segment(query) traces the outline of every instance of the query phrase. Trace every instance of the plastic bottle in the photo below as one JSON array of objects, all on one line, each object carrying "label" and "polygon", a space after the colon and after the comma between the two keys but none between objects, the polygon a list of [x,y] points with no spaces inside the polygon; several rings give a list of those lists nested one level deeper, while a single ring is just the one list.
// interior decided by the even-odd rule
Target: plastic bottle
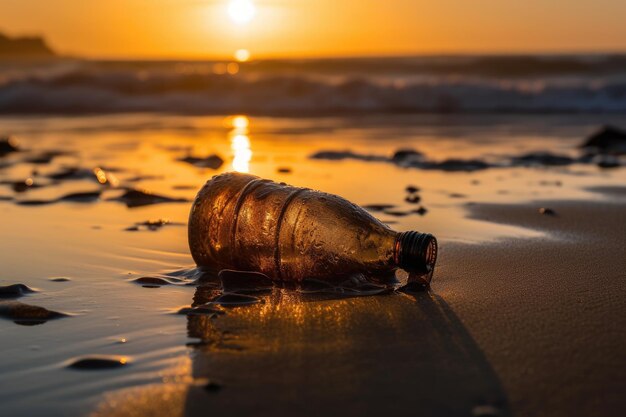
[{"label": "plastic bottle", "polygon": [[188,237],[192,256],[197,264],[215,269],[233,269],[261,272],[276,280],[300,281],[306,278],[325,279],[339,278],[357,274],[373,276],[392,273],[398,268],[406,269],[415,282],[428,285],[432,276],[437,254],[437,241],[432,235],[415,232],[395,232],[372,216],[365,210],[338,196],[312,190],[277,183],[251,175],[231,172],[216,176],[209,180],[199,192],[192,206],[188,226]]}]

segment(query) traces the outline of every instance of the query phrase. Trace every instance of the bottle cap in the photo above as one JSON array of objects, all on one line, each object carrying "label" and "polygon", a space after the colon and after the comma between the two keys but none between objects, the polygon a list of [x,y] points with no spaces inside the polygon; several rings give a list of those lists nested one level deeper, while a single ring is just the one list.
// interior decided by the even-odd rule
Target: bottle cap
[{"label": "bottle cap", "polygon": [[424,274],[431,273],[434,269],[437,257],[437,240],[433,235],[425,233],[421,233],[413,231],[398,233],[394,250],[394,258],[397,265],[405,271]]}]

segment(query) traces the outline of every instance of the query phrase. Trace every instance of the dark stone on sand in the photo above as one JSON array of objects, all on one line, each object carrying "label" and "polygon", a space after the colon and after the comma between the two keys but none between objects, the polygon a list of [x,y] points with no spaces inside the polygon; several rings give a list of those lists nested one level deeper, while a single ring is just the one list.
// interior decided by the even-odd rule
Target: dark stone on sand
[{"label": "dark stone on sand", "polygon": [[17,181],[7,181],[9,180],[0,181],[0,184],[12,186],[11,187],[14,191],[18,193],[24,192],[32,188],[39,188],[43,186],[36,183],[30,178],[26,178],[28,179]]},{"label": "dark stone on sand", "polygon": [[0,303],[0,317],[12,320],[21,324],[39,324],[51,320],[65,317],[68,315],[58,312],[49,310],[45,308],[14,301],[4,301]]},{"label": "dark stone on sand", "polygon": [[16,298],[21,297],[27,294],[37,292],[29,287],[23,284],[13,284],[6,286],[0,286],[0,298]]},{"label": "dark stone on sand", "polygon": [[520,156],[514,157],[512,159],[513,164],[525,166],[533,165],[552,166],[564,166],[572,164],[577,161],[566,155],[559,155],[548,152],[532,152]]},{"label": "dark stone on sand", "polygon": [[419,216],[422,216],[426,214],[428,210],[425,207],[421,206],[411,212],[421,215]]},{"label": "dark stone on sand", "polygon": [[225,293],[215,298],[211,301],[213,304],[217,304],[226,307],[234,307],[251,305],[260,303],[263,301],[259,298],[254,296],[242,294],[232,293]]},{"label": "dark stone on sand", "polygon": [[96,355],[78,358],[67,365],[67,367],[71,369],[88,370],[100,370],[121,368],[128,365],[129,361],[126,357],[109,355]]},{"label": "dark stone on sand", "polygon": [[365,209],[372,212],[380,212],[386,210],[391,209],[395,207],[394,205],[386,204],[372,204],[363,206],[361,206]]},{"label": "dark stone on sand", "polygon": [[556,215],[556,213],[553,209],[544,207],[543,207],[539,209],[539,213],[543,215],[548,215],[552,216]]},{"label": "dark stone on sand", "polygon": [[411,194],[416,193],[420,191],[420,188],[412,185],[408,185],[405,189],[406,192]]},{"label": "dark stone on sand", "polygon": [[163,278],[165,277],[148,276],[141,277],[132,281],[134,282],[143,285],[157,286],[174,285],[179,285],[183,284],[183,280],[173,277]]},{"label": "dark stone on sand", "polygon": [[466,198],[467,196],[465,194],[457,193],[450,193],[449,196],[451,198]]},{"label": "dark stone on sand", "polygon": [[470,172],[474,171],[483,170],[491,167],[491,165],[481,160],[477,159],[448,159],[441,162],[430,162],[424,163],[422,167],[425,169],[430,169],[446,171],[453,172]]},{"label": "dark stone on sand", "polygon": [[71,202],[82,203],[87,203],[94,202],[100,198],[101,192],[99,191],[91,191],[87,192],[83,192],[71,193],[60,197],[57,201]]},{"label": "dark stone on sand", "polygon": [[273,288],[273,282],[269,277],[264,274],[258,272],[229,270],[226,269],[219,272],[218,277],[221,283],[222,289],[225,292],[262,292],[270,290]]},{"label": "dark stone on sand", "polygon": [[413,149],[398,149],[394,154],[391,159],[392,162],[399,165],[410,165],[418,163],[424,162],[426,156],[422,153]]},{"label": "dark stone on sand", "polygon": [[197,167],[202,168],[218,169],[223,165],[224,161],[220,156],[214,154],[207,157],[202,158],[202,157],[187,156],[187,157],[179,159],[180,161],[188,163]]},{"label": "dark stone on sand", "polygon": [[599,153],[612,153],[621,155],[626,154],[626,132],[615,127],[611,126],[605,126],[589,137],[584,143],[580,145],[581,148],[592,149]]},{"label": "dark stone on sand", "polygon": [[67,153],[56,151],[49,151],[27,158],[24,162],[35,164],[47,164],[51,162],[55,158],[59,156],[65,155]]},{"label": "dark stone on sand", "polygon": [[189,200],[182,198],[174,198],[156,194],[146,191],[131,188],[126,190],[121,196],[108,200],[111,201],[118,201],[124,203],[130,208],[162,203],[183,202],[188,202]]},{"label": "dark stone on sand", "polygon": [[604,169],[615,168],[617,168],[621,166],[619,160],[615,159],[604,158],[597,163],[597,166]]},{"label": "dark stone on sand", "polygon": [[56,277],[48,279],[53,282],[67,282],[71,281],[71,279],[66,277]]},{"label": "dark stone on sand", "polygon": [[13,138],[9,137],[0,137],[0,157],[7,155],[14,152],[18,152],[19,148],[16,141]]},{"label": "dark stone on sand", "polygon": [[389,160],[387,157],[378,155],[359,154],[351,151],[319,151],[310,156],[310,158],[315,159],[330,160],[337,161],[341,160],[350,159],[364,161],[377,161],[388,162]]},{"label": "dark stone on sand", "polygon": [[35,206],[51,204],[52,204],[58,201],[56,200],[23,200],[19,201],[16,201],[15,204],[25,206]]},{"label": "dark stone on sand", "polygon": [[47,178],[55,180],[74,180],[91,179],[95,179],[95,177],[92,170],[84,169],[77,167],[67,167],[58,171],[45,175]]},{"label": "dark stone on sand", "polygon": [[284,174],[292,173],[292,169],[288,167],[281,167],[277,169],[278,174],[279,173],[286,173]]},{"label": "dark stone on sand", "polygon": [[46,200],[25,200],[17,201],[16,204],[26,206],[34,206],[52,204],[60,202],[83,203],[90,203],[94,202],[98,200],[102,192],[98,191],[93,192],[89,192],[83,192],[71,193],[60,197],[56,199]]},{"label": "dark stone on sand", "polygon": [[167,225],[172,225],[181,226],[185,224],[181,223],[173,222],[167,219],[158,219],[154,220],[148,220],[143,222],[139,222],[132,226],[126,228],[124,231],[139,231],[143,229],[151,231],[156,231]]},{"label": "dark stone on sand", "polygon": [[405,198],[405,202],[412,204],[416,204],[420,202],[421,201],[421,197],[419,195],[413,194],[411,195],[410,195]]}]

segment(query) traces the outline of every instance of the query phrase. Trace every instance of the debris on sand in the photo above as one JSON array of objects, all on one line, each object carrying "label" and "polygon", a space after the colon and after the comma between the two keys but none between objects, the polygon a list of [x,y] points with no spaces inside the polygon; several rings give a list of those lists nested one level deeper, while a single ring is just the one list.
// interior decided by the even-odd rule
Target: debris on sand
[{"label": "debris on sand", "polygon": [[148,220],[143,222],[139,222],[134,225],[123,230],[128,231],[139,231],[143,229],[151,231],[156,231],[167,225],[173,225],[180,226],[185,225],[182,223],[172,222],[168,219],[161,218],[163,219]]},{"label": "debris on sand", "polygon": [[391,158],[385,156],[370,154],[360,154],[349,151],[321,151],[311,155],[311,159],[322,159],[335,161],[349,159],[371,162],[388,162],[406,168],[413,168],[433,170],[452,171],[465,171],[469,172],[488,168],[492,166],[484,161],[477,159],[448,159],[440,162],[432,161],[428,161],[419,151],[409,150],[398,150]]},{"label": "debris on sand", "polygon": [[420,164],[426,161],[425,155],[421,152],[417,151],[413,149],[399,149],[392,155],[391,161],[396,164],[402,166],[413,166],[416,164]]},{"label": "debris on sand", "polygon": [[45,175],[45,177],[54,180],[80,180],[93,178],[94,173],[90,170],[77,167],[65,167],[59,170]]},{"label": "debris on sand", "polygon": [[23,161],[34,164],[49,164],[54,159],[60,156],[67,155],[67,152],[53,151],[47,151],[27,158]]},{"label": "debris on sand", "polygon": [[175,198],[151,193],[151,192],[138,189],[128,188],[121,196],[114,198],[108,200],[111,201],[118,201],[123,203],[130,208],[162,203],[183,202],[189,202],[189,199],[179,198]]},{"label": "debris on sand", "polygon": [[565,155],[559,155],[548,152],[532,152],[519,156],[513,157],[512,160],[513,165],[530,166],[563,166],[570,165],[577,161],[575,159]]},{"label": "debris on sand", "polygon": [[370,161],[389,162],[389,158],[385,156],[377,155],[360,154],[347,150],[345,151],[320,151],[310,156],[310,158],[314,159],[329,160],[336,161],[350,159],[364,161]]},{"label": "debris on sand", "polygon": [[67,368],[85,370],[95,370],[114,369],[123,367],[129,364],[130,362],[128,358],[123,356],[109,355],[95,355],[91,356],[82,357],[72,360],[67,366]]},{"label": "debris on sand", "polygon": [[581,148],[594,151],[597,153],[610,153],[620,155],[626,155],[626,131],[624,131],[612,126],[604,126],[598,131],[590,136],[580,147]]},{"label": "debris on sand", "polygon": [[413,194],[419,192],[421,189],[418,187],[412,185],[408,185],[405,189],[406,192],[410,194]]},{"label": "debris on sand", "polygon": [[6,286],[0,286],[0,298],[16,298],[21,297],[27,294],[36,292],[35,290],[23,284],[13,284]]},{"label": "debris on sand", "polygon": [[59,198],[57,201],[75,202],[79,202],[83,203],[88,202],[94,202],[100,198],[101,192],[99,191],[90,191],[88,192],[79,192],[67,194]]},{"label": "debris on sand", "polygon": [[0,181],[0,184],[10,186],[13,190],[13,191],[17,193],[21,193],[26,191],[32,189],[43,187],[43,185],[36,183],[33,179],[29,177],[24,180],[15,181],[7,180]]},{"label": "debris on sand", "polygon": [[71,278],[65,277],[55,277],[48,279],[52,282],[59,282],[57,283],[63,282],[67,282],[72,281]]},{"label": "debris on sand", "polygon": [[46,323],[45,321],[66,317],[66,314],[54,311],[41,307],[22,303],[15,301],[5,301],[0,303],[0,317],[12,320],[18,324],[30,325]]},{"label": "debris on sand", "polygon": [[539,209],[539,213],[543,215],[548,215],[552,216],[556,215],[556,212],[552,209],[550,208],[542,207]]},{"label": "debris on sand", "polygon": [[416,209],[415,208],[412,212],[417,214],[421,216],[423,216],[429,211],[423,206],[421,206]]},{"label": "debris on sand", "polygon": [[132,281],[143,286],[154,286],[177,285],[185,285],[189,284],[185,280],[173,277],[146,276],[145,277],[141,277]]},{"label": "debris on sand", "polygon": [[179,161],[188,163],[197,167],[202,168],[209,168],[215,170],[219,168],[223,165],[224,161],[221,157],[215,154],[213,154],[206,157],[198,157],[189,155],[189,156],[179,159]]},{"label": "debris on sand", "polygon": [[419,195],[415,194],[412,194],[405,197],[405,202],[412,204],[416,204],[420,202],[421,201],[421,197]]},{"label": "debris on sand", "polygon": [[45,200],[24,200],[16,201],[16,204],[26,206],[35,206],[51,204],[61,202],[84,203],[91,203],[95,202],[100,198],[101,192],[99,191],[89,191],[85,192],[79,192],[67,194],[55,199]]},{"label": "debris on sand", "polygon": [[278,174],[279,173],[287,174],[292,173],[292,169],[288,167],[279,167],[277,170]]},{"label": "debris on sand", "polygon": [[18,146],[17,141],[11,137],[0,137],[0,157],[2,157],[9,154],[14,152],[18,152],[20,150]]}]

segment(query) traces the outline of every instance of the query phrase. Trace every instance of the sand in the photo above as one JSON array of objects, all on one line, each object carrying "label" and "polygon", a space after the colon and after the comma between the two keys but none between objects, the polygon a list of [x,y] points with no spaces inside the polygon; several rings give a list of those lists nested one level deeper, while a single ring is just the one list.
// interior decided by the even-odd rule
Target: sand
[{"label": "sand", "polygon": [[[39,415],[149,416],[216,415],[418,415],[619,416],[625,407],[624,354],[624,241],[626,193],[624,168],[602,169],[592,163],[573,163],[563,166],[503,166],[512,156],[545,150],[578,158],[581,135],[608,121],[608,116],[393,117],[380,124],[344,119],[287,120],[250,118],[246,133],[249,147],[237,154],[242,132],[225,127],[233,118],[160,116],[156,127],[153,115],[114,115],[70,118],[0,119],[0,130],[16,133],[21,151],[4,156],[0,170],[0,213],[6,221],[1,225],[0,286],[26,285],[35,292],[7,290],[11,298],[2,301],[67,313],[63,319],[24,323],[14,317],[0,317],[0,412],[12,417]],[[264,303],[224,309],[218,316],[211,307],[198,312],[190,307],[220,293],[186,284],[195,276],[187,242],[186,224],[191,199],[208,177],[239,168],[270,179],[332,192],[366,207],[396,230],[416,230],[434,233],[440,241],[441,255],[431,292],[414,295],[398,293],[365,297],[309,296],[281,288],[260,296]],[[390,156],[399,149],[415,148],[432,160],[483,158],[499,165],[471,172],[405,167],[388,161],[318,160],[309,157],[321,150],[340,151],[348,147],[357,154]],[[223,165],[213,170],[180,161],[188,156],[222,155]],[[420,188],[418,204],[406,201],[408,185]],[[61,149],[64,153],[51,159],[36,156]],[[540,207],[551,208],[557,215],[540,215]]]},{"label": "sand", "polygon": [[[626,220],[624,188],[610,188],[614,202],[586,202],[548,201],[516,205],[474,205],[471,210],[472,217],[527,227],[547,232],[544,238],[502,240],[488,244],[444,244],[432,292],[414,295],[401,294],[313,302],[286,291],[275,291],[262,306],[231,310],[221,318],[191,317],[188,322],[189,336],[202,339],[193,356],[192,375],[196,381],[218,381],[220,392],[207,391],[204,384],[193,384],[178,394],[185,399],[180,415],[269,415],[450,416],[486,415],[617,416],[626,407],[624,365],[626,289],[624,285],[626,267],[624,227]],[[538,206],[554,208],[556,216],[539,215]],[[139,393],[136,400],[138,407],[144,396]]]}]

